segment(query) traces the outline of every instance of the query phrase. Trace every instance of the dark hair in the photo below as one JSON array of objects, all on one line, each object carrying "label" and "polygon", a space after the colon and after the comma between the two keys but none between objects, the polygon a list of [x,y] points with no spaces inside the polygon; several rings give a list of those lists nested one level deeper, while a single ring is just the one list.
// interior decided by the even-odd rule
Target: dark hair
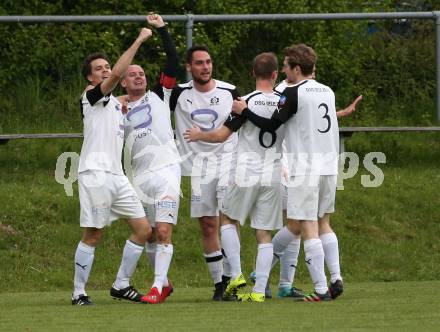
[{"label": "dark hair", "polygon": [[313,70],[317,60],[317,56],[314,50],[310,47],[304,44],[299,44],[297,45],[293,45],[284,49],[285,55],[290,68],[293,69],[296,65],[300,66],[303,75],[309,75],[313,73]]},{"label": "dark hair", "polygon": [[84,60],[82,66],[82,73],[84,78],[88,81],[87,76],[91,74],[92,70],[91,66],[91,62],[97,59],[103,59],[110,63],[108,56],[104,53],[100,52],[96,52],[96,53],[89,54]]},{"label": "dark hair", "polygon": [[203,45],[194,45],[187,50],[186,55],[186,63],[190,64],[192,61],[192,57],[194,52],[199,51],[204,51],[208,53],[209,55],[209,51],[207,47]]},{"label": "dark hair", "polygon": [[253,70],[255,78],[267,79],[271,78],[273,72],[278,70],[278,63],[276,55],[272,52],[265,52],[256,56],[253,61]]}]

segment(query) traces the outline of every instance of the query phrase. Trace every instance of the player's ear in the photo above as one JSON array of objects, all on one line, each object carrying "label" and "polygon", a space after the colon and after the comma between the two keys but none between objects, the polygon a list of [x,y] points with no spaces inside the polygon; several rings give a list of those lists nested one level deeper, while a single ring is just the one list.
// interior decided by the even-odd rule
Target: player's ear
[{"label": "player's ear", "polygon": [[189,72],[191,72],[191,65],[188,63],[186,63],[185,68],[186,66],[186,71]]},{"label": "player's ear", "polygon": [[276,81],[278,75],[278,71],[276,70],[274,72],[273,70],[271,77],[272,75],[271,79]]},{"label": "player's ear", "polygon": [[124,88],[125,88],[127,84],[125,78],[123,78],[120,83],[120,85]]}]

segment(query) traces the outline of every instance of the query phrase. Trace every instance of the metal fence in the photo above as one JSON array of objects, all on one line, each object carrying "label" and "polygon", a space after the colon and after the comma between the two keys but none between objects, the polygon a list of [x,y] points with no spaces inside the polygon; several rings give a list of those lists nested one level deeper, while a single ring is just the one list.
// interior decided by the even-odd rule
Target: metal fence
[{"label": "metal fence", "polygon": [[[163,15],[164,20],[171,22],[185,22],[186,32],[186,44],[187,48],[191,47],[193,35],[193,27],[195,22],[215,22],[238,21],[306,21],[329,20],[377,20],[400,19],[425,19],[434,21],[436,34],[436,101],[437,119],[440,123],[440,11],[435,11],[431,12],[398,12],[376,13],[339,13],[317,14],[257,14],[235,15],[195,15],[191,14],[181,15]],[[106,16],[0,16],[0,23],[71,23],[76,22],[80,23],[95,22],[145,22],[145,16],[141,15],[110,15]]]}]

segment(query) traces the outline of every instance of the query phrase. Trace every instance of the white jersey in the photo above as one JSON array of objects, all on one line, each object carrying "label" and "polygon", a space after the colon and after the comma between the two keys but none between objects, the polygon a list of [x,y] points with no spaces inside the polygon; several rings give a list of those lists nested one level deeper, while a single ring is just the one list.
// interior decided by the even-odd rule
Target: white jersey
[{"label": "white jersey", "polygon": [[[174,139],[173,131],[171,126],[169,106],[154,91],[147,91],[143,97],[134,102],[128,104],[128,111],[124,118],[126,146],[130,154],[133,173],[135,177],[141,174],[157,170],[180,162],[180,157]],[[163,99],[167,100],[167,91],[169,96],[170,90],[163,89],[165,94]]]},{"label": "white jersey", "polygon": [[282,81],[274,87],[274,90],[280,94],[282,94],[284,90],[288,87],[291,87],[295,85],[292,83],[288,83],[285,78],[285,80]]},{"label": "white jersey", "polygon": [[[263,183],[272,179],[278,182],[280,181],[281,169],[282,144],[284,137],[284,126],[280,126],[274,133],[262,130],[249,121],[245,121],[241,126],[238,133],[237,159],[237,181],[242,174],[247,176],[258,177]],[[257,90],[241,98],[246,100],[248,108],[254,113],[262,117],[270,119],[277,109],[279,98],[279,94],[275,92],[265,93]],[[229,125],[232,120],[225,122],[225,126],[235,131],[236,127]]]},{"label": "white jersey", "polygon": [[228,117],[231,111],[233,99],[239,96],[235,86],[215,79],[215,87],[211,90],[207,92],[201,92],[196,90],[193,85],[193,81],[184,84],[180,84],[174,88],[170,98],[170,109],[175,112],[175,118],[176,136],[178,144],[178,149],[182,158],[182,175],[188,176],[193,175],[193,161],[198,154],[213,154],[218,164],[223,153],[233,153],[237,143],[237,136],[234,132],[224,143],[210,143],[201,141],[188,143],[183,137],[183,133],[194,125],[198,126],[204,131],[210,131],[222,126],[225,121]]},{"label": "white jersey", "polygon": [[[283,142],[283,156],[281,161],[283,170],[282,177],[282,183],[285,187],[287,185],[286,178],[287,177],[288,179],[288,167],[289,169],[286,151],[286,145],[284,140]],[[293,83],[288,83],[286,79],[282,81],[274,87],[274,91],[280,94],[282,94],[285,89],[294,85]]]},{"label": "white jersey", "polygon": [[83,172],[89,170],[99,170],[113,173],[119,175],[124,175],[121,162],[124,134],[123,115],[121,111],[121,106],[116,98],[111,94],[104,96],[101,91],[100,84],[96,87],[83,93],[81,97],[81,110],[83,117],[84,131],[84,138],[80,156],[79,168],[78,171]]},{"label": "white jersey", "polygon": [[319,83],[312,79],[308,79],[300,82],[294,86],[285,89],[279,101],[279,109],[274,117],[284,123],[286,129],[285,140],[289,164],[290,176],[303,175],[337,175],[338,169],[339,132],[336,114],[335,99],[334,93],[329,87]]}]

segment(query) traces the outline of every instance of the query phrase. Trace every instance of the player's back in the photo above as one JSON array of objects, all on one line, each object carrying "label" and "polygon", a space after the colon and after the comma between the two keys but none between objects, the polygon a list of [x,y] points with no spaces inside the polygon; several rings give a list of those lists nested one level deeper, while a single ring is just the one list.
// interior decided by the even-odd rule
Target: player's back
[{"label": "player's back", "polygon": [[292,118],[285,123],[286,129],[286,147],[288,152],[296,159],[293,163],[289,161],[290,165],[294,165],[295,169],[290,175],[311,174],[330,175],[337,174],[337,166],[339,147],[339,132],[336,114],[335,99],[335,95],[331,88],[315,81],[316,80],[310,79],[301,82],[294,86],[285,89],[283,95],[280,99],[280,104],[284,103],[286,98],[292,103],[297,103],[296,112]]},{"label": "player's back", "polygon": [[[239,135],[237,151],[239,162],[239,167],[246,167],[247,171],[254,175],[261,175],[264,170],[273,170],[278,179],[280,172],[280,160],[282,152],[282,144],[284,137],[284,126],[282,126],[273,133],[261,130],[249,121],[246,121],[239,130]],[[279,94],[275,92],[267,93],[257,90],[243,97],[246,101],[249,109],[256,114],[262,117],[271,118],[277,107],[279,99]]]}]

